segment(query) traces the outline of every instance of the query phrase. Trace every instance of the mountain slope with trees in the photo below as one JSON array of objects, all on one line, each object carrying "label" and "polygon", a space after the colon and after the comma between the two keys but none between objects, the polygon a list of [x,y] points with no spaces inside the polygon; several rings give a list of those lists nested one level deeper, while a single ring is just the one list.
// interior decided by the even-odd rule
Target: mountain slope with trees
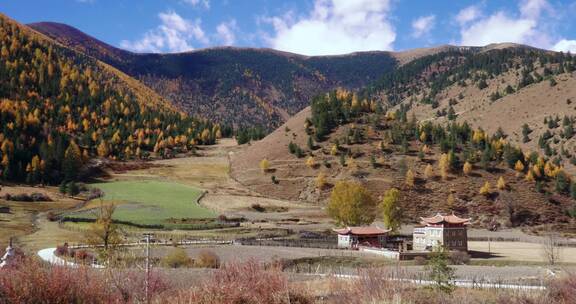
[{"label": "mountain slope with trees", "polygon": [[175,152],[191,150],[196,143],[212,144],[221,133],[219,127],[206,121],[188,117],[175,109],[172,105],[145,86],[116,69],[93,58],[65,47],[4,16],[0,16],[0,168],[2,180],[35,183],[47,183],[54,184],[78,179],[81,169],[94,157],[118,159],[146,158],[152,155],[170,156]]},{"label": "mountain slope with trees", "polygon": [[43,22],[28,25],[32,28],[68,46],[107,63],[138,79],[172,102],[176,106],[190,114],[196,114],[226,124],[233,124],[237,127],[253,127],[258,125],[269,131],[276,128],[290,117],[308,105],[308,101],[315,95],[339,87],[357,89],[374,81],[387,71],[392,70],[398,64],[394,54],[389,52],[367,52],[338,56],[326,56],[310,57],[267,49],[234,48],[230,47],[216,48],[171,54],[138,54],[118,49],[89,36],[74,28],[63,24]]},{"label": "mountain slope with trees", "polygon": [[[490,133],[466,123],[451,122],[447,124],[430,121],[417,121],[415,117],[408,116],[407,107],[386,110],[375,103],[363,101],[351,92],[341,90],[314,98],[311,107],[304,110],[264,139],[253,144],[245,150],[232,156],[232,176],[239,182],[264,195],[275,198],[323,203],[331,199],[332,188],[340,181],[352,181],[365,187],[380,205],[389,189],[400,189],[397,199],[403,222],[417,221],[418,217],[439,212],[455,212],[463,216],[472,216],[476,227],[490,228],[496,226],[520,227],[553,225],[564,232],[575,232],[576,204],[576,182],[561,166],[545,155],[523,150],[501,133]],[[267,165],[264,169],[260,166],[264,160]],[[380,212],[378,207],[372,212]]]},{"label": "mountain slope with trees", "polygon": [[537,151],[553,159],[556,164],[564,166],[569,172],[574,173],[576,161],[576,142],[573,135],[575,109],[572,103],[576,98],[576,56],[513,45],[507,48],[494,49],[473,54],[460,51],[445,52],[415,60],[399,68],[393,76],[385,77],[371,87],[363,91],[364,97],[382,102],[385,107],[389,107],[409,109],[409,114],[415,114],[418,120],[448,122],[466,122],[491,133],[499,132],[507,134],[507,140],[517,143],[524,149],[531,151]]}]

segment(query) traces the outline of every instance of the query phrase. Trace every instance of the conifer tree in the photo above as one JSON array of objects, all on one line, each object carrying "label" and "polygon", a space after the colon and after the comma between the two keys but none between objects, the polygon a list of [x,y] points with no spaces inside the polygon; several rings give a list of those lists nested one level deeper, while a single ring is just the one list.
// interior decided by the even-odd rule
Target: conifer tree
[{"label": "conifer tree", "polygon": [[74,142],[76,141],[71,141],[68,147],[65,152],[64,158],[62,165],[62,171],[64,175],[64,180],[74,181],[78,176],[79,171],[82,166],[82,161],[81,152],[79,146]]},{"label": "conifer tree", "polygon": [[414,173],[410,168],[406,173],[405,182],[406,186],[410,189],[411,189],[414,187],[415,183],[415,177]]},{"label": "conifer tree", "polygon": [[505,190],[507,187],[507,185],[503,176],[500,176],[497,182],[497,188],[500,190]]}]

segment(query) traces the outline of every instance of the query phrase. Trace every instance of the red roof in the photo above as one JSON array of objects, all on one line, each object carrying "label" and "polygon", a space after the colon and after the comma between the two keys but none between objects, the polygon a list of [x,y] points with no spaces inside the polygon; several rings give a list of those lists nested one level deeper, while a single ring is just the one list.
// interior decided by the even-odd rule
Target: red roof
[{"label": "red roof", "polygon": [[465,219],[466,218],[461,218],[453,214],[451,215],[441,215],[439,212],[438,214],[432,217],[428,217],[428,218],[421,217],[423,224],[439,224],[443,223],[456,224],[462,224],[466,225],[470,223],[471,218]]},{"label": "red roof", "polygon": [[371,226],[366,226],[362,227],[348,227],[340,229],[332,229],[337,233],[343,235],[349,235],[347,234],[358,235],[380,235],[385,234],[391,231],[392,230],[388,230],[377,227]]}]

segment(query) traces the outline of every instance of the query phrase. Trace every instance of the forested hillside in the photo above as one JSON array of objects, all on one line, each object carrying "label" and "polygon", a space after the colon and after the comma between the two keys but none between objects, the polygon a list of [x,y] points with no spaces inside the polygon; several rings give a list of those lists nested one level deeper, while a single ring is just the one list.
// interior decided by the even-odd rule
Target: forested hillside
[{"label": "forested hillside", "polygon": [[400,189],[399,201],[405,222],[415,221],[420,215],[442,211],[475,216],[475,227],[511,226],[533,226],[555,223],[563,231],[575,231],[572,219],[576,217],[576,183],[571,175],[552,159],[536,152],[525,151],[513,142],[508,141],[506,134],[497,132],[492,134],[464,123],[453,122],[446,124],[429,121],[419,121],[409,115],[405,107],[386,111],[374,104],[362,101],[353,93],[341,90],[312,99],[311,108],[300,113],[269,136],[232,158],[232,174],[238,181],[256,191],[270,197],[295,200],[304,200],[315,203],[327,200],[334,185],[340,180],[352,180],[362,185],[376,198],[381,198],[389,188]]},{"label": "forested hillside", "polygon": [[401,67],[393,73],[386,75],[372,86],[360,93],[361,98],[381,102],[384,106],[406,109],[420,120],[436,120],[442,123],[454,121],[467,122],[474,126],[493,133],[506,133],[508,140],[517,144],[526,150],[537,151],[551,158],[556,164],[565,166],[572,172],[576,163],[574,135],[574,106],[570,104],[576,99],[576,79],[574,73],[576,66],[576,57],[567,54],[551,52],[520,46],[512,46],[507,48],[484,51],[454,50],[417,59]]},{"label": "forested hillside", "polygon": [[197,143],[211,144],[221,134],[219,127],[206,121],[190,118],[176,110],[168,103],[148,88],[113,68],[94,59],[67,48],[5,17],[0,15],[0,161],[1,179],[11,181],[25,181],[31,183],[59,183],[64,180],[75,180],[84,165],[92,158],[97,157],[117,159],[145,158],[154,155],[169,156],[176,152],[189,150]]},{"label": "forested hillside", "polygon": [[382,74],[392,70],[398,64],[393,54],[386,52],[368,52],[338,56],[309,57],[267,49],[217,48],[174,54],[137,54],[117,49],[64,24],[45,22],[29,25],[34,29],[45,34],[62,43],[103,61],[142,81],[181,109],[191,114],[197,114],[225,124],[233,124],[237,127],[252,127],[259,126],[268,131],[273,130],[293,115],[305,107],[314,95],[339,87],[358,89],[378,79]]}]

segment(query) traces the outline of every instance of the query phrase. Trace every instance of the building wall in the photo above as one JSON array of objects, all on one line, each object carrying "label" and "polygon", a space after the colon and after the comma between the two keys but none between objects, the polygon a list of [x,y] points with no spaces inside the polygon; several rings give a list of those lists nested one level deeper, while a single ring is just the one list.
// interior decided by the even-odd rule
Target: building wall
[{"label": "building wall", "polygon": [[456,228],[444,228],[443,244],[446,248],[450,250],[454,250],[467,251],[467,232],[466,227],[460,227]]},{"label": "building wall", "polygon": [[[466,227],[452,227],[448,228],[440,227],[424,227],[424,234],[418,233],[413,233],[413,249],[415,250],[422,251],[442,244],[447,250],[454,250],[467,251],[467,232]],[[422,229],[418,230],[422,232]]]}]

